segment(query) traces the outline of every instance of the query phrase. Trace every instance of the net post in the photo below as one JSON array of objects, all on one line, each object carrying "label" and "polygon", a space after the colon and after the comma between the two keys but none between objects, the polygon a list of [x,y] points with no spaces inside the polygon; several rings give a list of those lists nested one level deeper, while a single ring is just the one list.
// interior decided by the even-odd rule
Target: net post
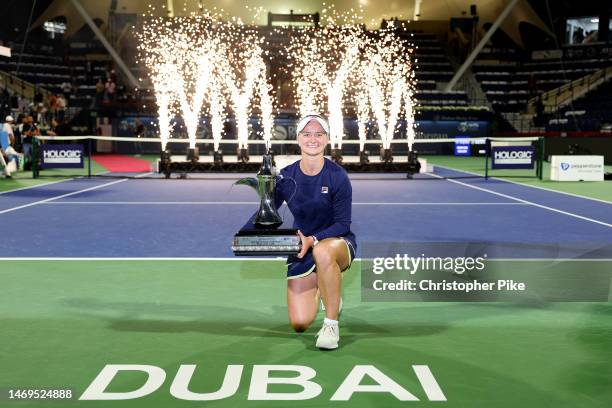
[{"label": "net post", "polygon": [[92,153],[91,155],[92,149],[92,139],[90,138],[88,138],[88,178],[91,178],[91,161]]},{"label": "net post", "polygon": [[543,180],[543,167],[544,157],[545,151],[544,153],[545,144],[544,137],[540,136],[538,140],[538,161],[537,165],[538,171],[537,177],[538,175],[539,180]]},{"label": "net post", "polygon": [[32,175],[33,179],[35,179],[39,178],[39,159],[38,161],[39,153],[39,141],[38,137],[33,137],[32,149],[31,153],[32,169]]},{"label": "net post", "polygon": [[489,138],[486,138],[485,143],[485,180],[488,180],[489,157],[491,148],[491,142]]}]

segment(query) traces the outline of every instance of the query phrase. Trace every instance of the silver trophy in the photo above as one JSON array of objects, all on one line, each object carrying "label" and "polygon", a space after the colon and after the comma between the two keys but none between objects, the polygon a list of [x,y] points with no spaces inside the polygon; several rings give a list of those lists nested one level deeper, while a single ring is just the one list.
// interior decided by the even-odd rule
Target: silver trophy
[{"label": "silver trophy", "polygon": [[301,248],[301,242],[296,229],[277,229],[282,225],[283,221],[276,208],[274,200],[277,180],[272,162],[272,155],[268,153],[263,156],[262,165],[256,178],[248,177],[238,180],[235,184],[249,186],[256,190],[260,198],[260,206],[253,221],[254,228],[240,230],[234,237],[232,247],[234,254],[238,256],[263,256],[268,255],[275,256],[297,254]]}]

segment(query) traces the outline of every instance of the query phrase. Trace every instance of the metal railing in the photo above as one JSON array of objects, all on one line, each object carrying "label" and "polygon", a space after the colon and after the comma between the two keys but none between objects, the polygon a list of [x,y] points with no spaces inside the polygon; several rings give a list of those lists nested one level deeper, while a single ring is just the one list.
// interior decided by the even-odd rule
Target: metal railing
[{"label": "metal railing", "polygon": [[0,71],[0,77],[4,86],[12,92],[19,94],[23,96],[28,99],[33,100],[36,94],[40,92],[46,100],[51,93],[51,92],[37,85],[22,79],[5,71]]},{"label": "metal railing", "polygon": [[[540,97],[544,106],[544,113],[550,113],[554,112],[570,103],[577,98],[581,97],[591,90],[597,87],[602,83],[612,78],[612,66],[602,69],[557,88],[544,93]],[[538,97],[529,99],[527,110],[529,112],[535,113]]]}]

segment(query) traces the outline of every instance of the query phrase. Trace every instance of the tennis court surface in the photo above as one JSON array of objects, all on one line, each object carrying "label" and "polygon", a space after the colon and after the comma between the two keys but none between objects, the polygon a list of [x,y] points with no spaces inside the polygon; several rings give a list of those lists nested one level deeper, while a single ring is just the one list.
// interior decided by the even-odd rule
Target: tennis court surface
[{"label": "tennis court surface", "polygon": [[[363,366],[372,366],[419,401],[401,401],[391,392],[366,392],[367,385],[380,386],[381,379],[365,375],[348,402],[355,407],[425,406],[439,403],[449,407],[609,407],[612,403],[612,307],[606,302],[362,302],[360,258],[344,276],[344,308],[341,320],[341,347],[333,352],[320,352],[313,345],[323,314],[305,334],[292,333],[287,320],[283,260],[232,258],[230,239],[259,204],[252,190],[231,184],[241,175],[222,174],[175,180],[149,178],[69,179],[0,194],[0,220],[4,231],[0,254],[1,382],[4,396],[7,389],[71,389],[75,397],[70,401],[13,401],[3,397],[0,406],[248,406],[342,406],[345,402],[332,400],[351,373]],[[370,243],[469,242],[495,243],[509,249],[500,255],[519,269],[523,263],[564,260],[577,270],[609,263],[612,258],[612,203],[603,200],[587,198],[495,179],[452,178],[459,171],[437,167],[435,173],[408,181],[400,175],[353,175],[353,230],[362,249]],[[116,402],[77,400],[107,364],[159,366],[167,375],[159,388],[144,397]],[[255,398],[259,371],[265,365],[308,367],[317,373],[311,380],[322,388],[311,399],[295,400],[305,388],[299,385],[271,384],[266,388],[270,399],[286,396],[277,401]],[[195,402],[178,399],[171,394],[171,385],[181,365],[197,365],[188,387],[194,393],[211,393],[220,389],[229,366],[243,366],[237,391],[223,399]],[[125,371],[116,374],[106,392],[129,392],[139,389],[147,379],[145,372]],[[297,377],[299,373],[287,367],[270,373],[270,377]],[[280,212],[287,224],[293,220],[285,206]],[[433,378],[423,378],[423,365]]]}]

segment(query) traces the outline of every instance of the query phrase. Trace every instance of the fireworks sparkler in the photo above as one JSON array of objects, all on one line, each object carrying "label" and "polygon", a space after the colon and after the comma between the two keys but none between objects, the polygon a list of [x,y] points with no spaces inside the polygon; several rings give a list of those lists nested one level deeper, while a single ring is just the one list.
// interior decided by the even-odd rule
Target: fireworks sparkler
[{"label": "fireworks sparkler", "polygon": [[[274,119],[274,101],[271,96],[271,87],[265,60],[265,39],[253,28],[245,25],[238,19],[223,19],[222,13],[202,12],[202,14],[173,18],[150,18],[140,34],[140,55],[149,70],[158,106],[160,138],[164,149],[172,131],[171,122],[174,115],[183,116],[191,147],[195,147],[198,129],[203,115],[209,115],[215,151],[219,149],[225,116],[233,114],[236,121],[238,149],[247,149],[250,134],[249,119],[255,113],[259,114],[263,131],[259,135],[270,149]],[[360,144],[360,152],[364,150],[368,124],[373,116],[384,149],[388,149],[402,119],[407,122],[407,137],[410,150],[414,141],[414,77],[407,48],[395,34],[393,24],[371,34],[360,23],[360,11],[355,11],[352,16],[334,14],[334,10],[326,10],[323,27],[303,27],[292,30],[292,37],[283,52],[289,63],[287,68],[292,75],[299,114],[319,113],[328,115],[330,123],[330,137],[332,148],[341,148],[344,135],[344,116],[357,116]]]}]

